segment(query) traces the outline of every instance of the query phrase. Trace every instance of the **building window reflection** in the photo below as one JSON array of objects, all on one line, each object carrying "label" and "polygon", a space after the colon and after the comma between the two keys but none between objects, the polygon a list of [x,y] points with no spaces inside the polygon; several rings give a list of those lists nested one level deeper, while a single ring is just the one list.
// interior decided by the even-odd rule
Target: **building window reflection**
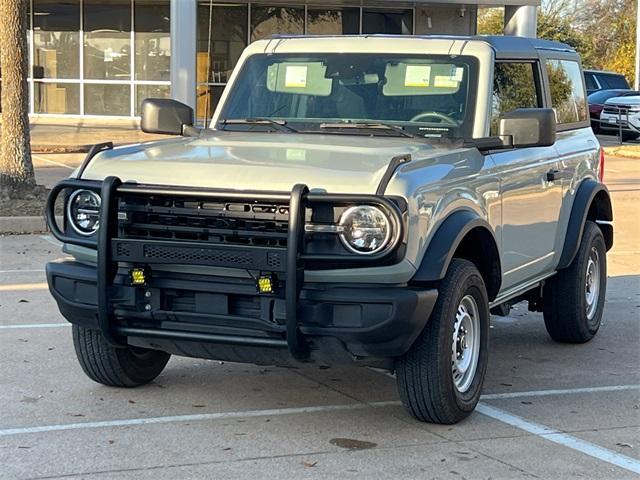
[{"label": "building window reflection", "polygon": [[34,12],[33,17],[34,67],[39,67],[40,76],[46,78],[79,79],[79,52],[80,8],[79,1],[37,0],[33,3]]},{"label": "building window reflection", "polygon": [[136,0],[134,8],[135,80],[151,80],[170,81],[170,60],[171,56],[170,41],[170,9],[168,1],[162,2],[155,0]]},{"label": "building window reflection", "polygon": [[131,1],[106,2],[102,0],[84,0],[84,78],[95,79],[128,80],[131,76]]},{"label": "building window reflection", "polygon": [[323,8],[309,7],[307,13],[307,33],[311,35],[338,35],[359,34],[360,8]]}]

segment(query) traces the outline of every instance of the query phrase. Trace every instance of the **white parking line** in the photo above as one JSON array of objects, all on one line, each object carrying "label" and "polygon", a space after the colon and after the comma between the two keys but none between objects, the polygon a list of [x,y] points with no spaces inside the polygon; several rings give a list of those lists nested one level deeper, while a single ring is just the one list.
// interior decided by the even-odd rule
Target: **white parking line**
[{"label": "white parking line", "polygon": [[640,461],[607,449],[543,425],[532,422],[497,408],[481,403],[476,406],[477,411],[487,416],[525,431],[550,441],[580,452],[590,456],[632,472],[640,474]]},{"label": "white parking line", "polygon": [[0,429],[0,436],[7,436],[31,433],[53,432],[71,430],[141,425],[201,421],[238,418],[247,418],[265,416],[277,416],[310,413],[355,410],[376,407],[398,406],[401,402],[395,401],[386,401],[388,402],[360,403],[354,404],[300,407],[276,409],[241,411],[183,415],[115,420],[66,424]]},{"label": "white parking line", "polygon": [[40,155],[32,155],[32,157],[38,160],[58,166],[66,168],[72,170],[74,170],[78,167],[68,165],[57,161],[46,158]]},{"label": "white parking line", "polygon": [[557,395],[577,394],[586,393],[608,392],[632,390],[640,389],[640,385],[616,385],[612,386],[592,387],[585,388],[565,389],[557,389],[534,391],[515,392],[491,394],[483,394],[481,397],[482,400],[490,400],[516,398],[527,397],[535,397]]},{"label": "white parking line", "polygon": [[48,289],[48,284],[45,282],[39,282],[37,283],[33,283],[11,284],[6,284],[0,285],[0,292],[9,291],[31,291]]},{"label": "white parking line", "polygon": [[15,269],[13,270],[0,270],[0,274],[5,274],[12,273],[10,274],[21,273],[44,273],[44,269]]},{"label": "white parking line", "polygon": [[7,325],[0,325],[0,329],[23,329],[46,328],[52,328],[67,327],[71,325],[70,323],[50,323],[48,324],[27,324],[19,325],[21,324]]}]

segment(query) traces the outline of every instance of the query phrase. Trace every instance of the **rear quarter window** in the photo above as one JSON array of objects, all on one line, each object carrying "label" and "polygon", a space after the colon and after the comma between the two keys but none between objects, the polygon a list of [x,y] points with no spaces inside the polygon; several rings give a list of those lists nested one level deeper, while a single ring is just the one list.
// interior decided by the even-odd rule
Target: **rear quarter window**
[{"label": "rear quarter window", "polygon": [[624,76],[618,75],[603,74],[599,76],[601,83],[605,84],[604,88],[615,89],[626,89],[630,87]]},{"label": "rear quarter window", "polygon": [[587,120],[587,104],[583,81],[583,77],[578,63],[574,61],[549,59],[545,62],[549,81],[551,100],[551,106],[555,110],[558,124],[571,124],[581,122]]}]

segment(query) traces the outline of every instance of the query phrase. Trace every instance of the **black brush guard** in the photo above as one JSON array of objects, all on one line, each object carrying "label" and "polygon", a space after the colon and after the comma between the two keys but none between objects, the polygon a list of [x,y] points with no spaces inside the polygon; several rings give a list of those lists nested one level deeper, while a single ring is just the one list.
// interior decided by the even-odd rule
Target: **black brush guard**
[{"label": "black brush guard", "polygon": [[[402,217],[398,206],[390,199],[377,195],[330,194],[310,192],[306,185],[296,184],[290,193],[237,191],[141,185],[121,182],[119,178],[110,175],[103,182],[72,179],[64,180],[53,187],[48,200],[46,211],[47,222],[53,236],[62,242],[97,249],[98,325],[106,339],[116,345],[123,345],[123,339],[117,334],[154,337],[163,335],[162,330],[123,328],[113,331],[113,312],[110,293],[118,268],[118,262],[153,263],[144,253],[144,248],[191,249],[201,254],[206,253],[207,265],[248,270],[266,270],[285,274],[285,288],[286,340],[250,339],[211,335],[208,340],[231,344],[253,344],[255,340],[262,346],[287,347],[296,360],[306,360],[309,355],[309,345],[299,330],[298,301],[304,278],[305,262],[346,262],[363,266],[379,264],[393,256],[400,246],[403,233]],[[160,196],[182,195],[196,198],[251,202],[260,201],[288,202],[288,216],[287,247],[213,244],[191,244],[187,241],[141,240],[117,238],[118,220],[118,195],[127,193]],[[303,247],[306,208],[319,203],[341,205],[366,204],[379,206],[389,214],[394,234],[390,248],[380,254],[361,256],[353,254],[304,254]],[[100,227],[97,234],[90,237],[69,236],[60,228],[55,219],[56,200],[61,193],[77,189],[99,191],[101,196]],[[205,340],[196,334],[185,332],[172,332],[184,339]],[[183,257],[172,260],[155,260],[156,263],[190,264]],[[239,256],[247,260],[240,265],[228,260]],[[199,255],[186,256],[195,258]]]}]

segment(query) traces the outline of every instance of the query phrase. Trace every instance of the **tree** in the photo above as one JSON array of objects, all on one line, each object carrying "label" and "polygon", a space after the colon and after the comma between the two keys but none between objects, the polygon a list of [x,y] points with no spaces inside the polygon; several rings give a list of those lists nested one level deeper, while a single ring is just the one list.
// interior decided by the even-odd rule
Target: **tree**
[{"label": "tree", "polygon": [[35,178],[30,149],[30,137],[28,111],[28,91],[27,87],[28,53],[26,37],[27,33],[27,10],[28,0],[0,0],[0,67],[2,74],[1,107],[2,113],[2,131],[0,141],[0,182],[4,185],[20,187],[35,187]]},{"label": "tree", "polygon": [[[630,84],[634,83],[634,72],[636,19],[637,0],[546,0],[538,10],[537,35],[541,39],[555,40],[571,45],[580,53],[584,67],[616,71],[625,75]],[[502,35],[504,12],[502,8],[480,9],[478,16],[478,34]]]}]

